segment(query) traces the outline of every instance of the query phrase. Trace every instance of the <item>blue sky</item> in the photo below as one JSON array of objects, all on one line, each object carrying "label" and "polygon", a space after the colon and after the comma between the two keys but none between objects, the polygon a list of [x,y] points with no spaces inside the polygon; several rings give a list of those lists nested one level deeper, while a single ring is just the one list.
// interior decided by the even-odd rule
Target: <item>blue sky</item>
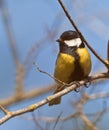
[{"label": "blue sky", "polygon": [[[59,4],[56,0],[51,1],[51,0],[46,1],[42,0],[39,1],[35,0],[28,1],[24,0],[23,1],[19,0],[5,0],[6,5],[8,9],[10,18],[9,17],[10,24],[12,28],[14,38],[17,45],[17,50],[18,48],[19,55],[21,62],[23,62],[29,49],[42,38],[47,35],[46,29],[47,27],[50,31],[55,30],[57,24],[60,24],[59,29],[54,39],[46,41],[42,44],[41,50],[36,59],[35,60],[38,64],[40,68],[52,74],[53,74],[58,47],[55,41],[61,34],[65,30],[73,29],[71,25],[65,16]],[[104,58],[106,58],[106,54],[107,42],[109,38],[109,16],[108,14],[109,10],[108,6],[109,2],[108,0],[103,1],[93,0],[95,1],[89,0],[90,1],[84,0],[82,2],[78,0],[71,3],[71,0],[66,0],[65,3],[71,15],[77,23],[77,24],[81,31],[94,49],[98,52],[98,54]],[[1,58],[0,65],[0,93],[1,91],[0,97],[7,97],[12,94],[15,86],[15,68],[12,57],[12,54],[10,50],[6,33],[1,13],[0,10],[0,60]],[[32,66],[26,79],[24,83],[27,88],[25,89],[31,89],[32,86],[41,86],[49,84],[54,81],[47,76],[40,73],[35,70],[34,66]],[[68,99],[71,99],[74,93],[64,96],[62,104],[56,107],[50,108],[46,105],[36,112],[36,116],[39,112],[43,116],[48,116],[59,115],[60,111],[64,111],[64,115],[70,114],[71,110],[70,106],[65,112],[64,107],[68,103]],[[25,129],[27,130],[35,128],[34,123],[31,121],[25,120],[20,117],[12,119],[7,122],[1,126],[0,130],[5,130],[14,129],[18,130],[21,129]],[[26,106],[30,104],[40,100],[48,95],[44,95],[44,97],[39,97],[35,99],[18,104],[9,107],[12,111]],[[104,70],[104,66],[91,54],[93,63],[92,73],[100,72],[100,71]],[[101,90],[102,86],[96,91],[107,91],[107,83],[105,87]],[[101,103],[97,102],[100,107],[101,109]],[[86,106],[86,110],[90,105]],[[27,116],[31,116],[31,114],[27,114]],[[54,25],[54,20],[56,22]],[[99,84],[95,86],[100,86]],[[60,17],[59,19],[58,14]],[[69,127],[70,129],[70,124]]]}]

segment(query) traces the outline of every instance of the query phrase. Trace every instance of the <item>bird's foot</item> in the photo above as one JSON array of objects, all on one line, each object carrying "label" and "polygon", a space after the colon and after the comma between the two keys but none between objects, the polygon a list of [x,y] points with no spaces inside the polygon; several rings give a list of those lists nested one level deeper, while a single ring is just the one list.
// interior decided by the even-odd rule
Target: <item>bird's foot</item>
[{"label": "bird's foot", "polygon": [[80,84],[78,81],[74,81],[72,82],[68,85],[72,85],[75,84],[76,86],[74,89],[75,92],[80,92],[80,86],[79,88]]},{"label": "bird's foot", "polygon": [[87,83],[86,83],[83,85],[87,88],[89,88],[89,87],[91,84],[90,77],[87,77]]}]

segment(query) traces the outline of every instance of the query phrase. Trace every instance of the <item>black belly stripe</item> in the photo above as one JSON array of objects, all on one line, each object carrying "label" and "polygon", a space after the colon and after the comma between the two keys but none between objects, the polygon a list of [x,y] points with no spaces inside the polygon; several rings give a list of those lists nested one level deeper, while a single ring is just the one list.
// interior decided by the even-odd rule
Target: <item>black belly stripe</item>
[{"label": "black belly stripe", "polygon": [[80,65],[79,62],[75,62],[75,70],[71,75],[69,78],[70,79],[69,83],[73,81],[78,81],[83,79],[84,78],[84,74],[83,70]]},{"label": "black belly stripe", "polygon": [[74,58],[75,56],[75,60],[76,58],[74,65],[75,63],[75,67],[74,72],[72,72],[71,76],[69,78],[69,83],[73,81],[78,81],[83,79],[84,77],[84,73],[82,68],[81,67],[79,62],[80,58],[76,50],[72,55]]}]

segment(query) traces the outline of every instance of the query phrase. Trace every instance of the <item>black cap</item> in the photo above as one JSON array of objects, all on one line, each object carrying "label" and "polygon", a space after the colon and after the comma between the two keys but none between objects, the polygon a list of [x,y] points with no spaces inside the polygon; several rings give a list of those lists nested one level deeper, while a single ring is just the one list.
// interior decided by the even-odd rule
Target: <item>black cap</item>
[{"label": "black cap", "polygon": [[69,30],[67,31],[66,31],[63,33],[62,34],[60,37],[61,40],[62,38],[63,42],[65,40],[69,40],[77,38],[79,38],[79,36],[77,32],[75,31]]}]

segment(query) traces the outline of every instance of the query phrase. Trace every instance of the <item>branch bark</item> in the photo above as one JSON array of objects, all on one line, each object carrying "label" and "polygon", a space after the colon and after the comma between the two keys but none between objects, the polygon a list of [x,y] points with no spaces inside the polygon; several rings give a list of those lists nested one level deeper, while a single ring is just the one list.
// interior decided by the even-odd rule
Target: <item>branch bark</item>
[{"label": "branch bark", "polygon": [[[74,84],[66,88],[60,92],[57,93],[53,95],[49,96],[45,99],[44,99],[41,101],[31,105],[25,108],[14,111],[9,111],[8,114],[7,114],[3,117],[0,119],[0,124],[2,124],[8,120],[16,116],[29,112],[31,112],[50,102],[52,100],[56,98],[64,95],[74,90],[79,87],[84,85],[85,84],[89,82],[89,79],[87,79],[80,81],[79,84],[80,85]],[[92,76],[90,76],[90,82],[95,81],[97,81],[99,78],[99,80],[105,78],[109,78],[109,73],[102,73]]]}]

